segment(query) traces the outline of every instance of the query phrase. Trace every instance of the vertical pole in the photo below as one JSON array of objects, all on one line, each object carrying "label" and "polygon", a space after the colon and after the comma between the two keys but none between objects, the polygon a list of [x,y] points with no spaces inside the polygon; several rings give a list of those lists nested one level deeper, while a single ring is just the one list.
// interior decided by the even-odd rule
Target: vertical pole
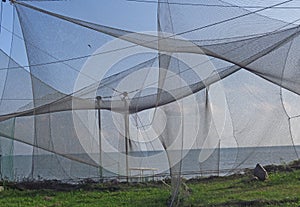
[{"label": "vertical pole", "polygon": [[98,132],[99,138],[98,136],[99,140],[99,172],[100,182],[103,182],[103,175],[102,158],[102,143],[101,130],[102,132],[101,127],[101,113],[100,102],[102,98],[101,96],[97,96],[96,98],[97,102],[97,108],[98,106],[97,112],[98,110]]},{"label": "vertical pole", "polygon": [[2,173],[2,154],[0,154],[0,177],[1,175],[0,179],[3,180]]},{"label": "vertical pole", "polygon": [[220,163],[221,149],[221,139],[219,139],[218,148],[218,176],[220,176]]},{"label": "vertical pole", "polygon": [[128,184],[129,178],[129,169],[128,152],[129,130],[129,113],[128,104],[126,98],[128,94],[126,93],[128,92],[124,92],[123,94],[124,98],[123,96],[125,111],[124,117],[125,129],[125,154],[126,158],[125,162],[126,166],[126,180]]},{"label": "vertical pole", "polygon": [[129,132],[129,116],[126,112],[125,117],[125,146],[126,162],[126,180],[128,183],[128,178],[129,174],[128,170],[129,170],[128,153],[128,140],[129,136],[127,135],[129,135],[128,130]]}]

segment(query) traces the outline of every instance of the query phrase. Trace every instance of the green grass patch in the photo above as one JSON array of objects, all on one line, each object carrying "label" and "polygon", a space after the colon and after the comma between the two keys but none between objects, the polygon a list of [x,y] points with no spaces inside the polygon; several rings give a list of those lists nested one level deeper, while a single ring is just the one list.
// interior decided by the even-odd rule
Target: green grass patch
[{"label": "green grass patch", "polygon": [[[226,177],[199,179],[190,180],[185,182],[188,188],[182,191],[180,195],[181,201],[180,206],[197,206],[201,207],[218,206],[275,206],[296,207],[300,206],[300,170],[278,172],[273,172],[269,174],[269,179],[265,182],[252,180],[250,175],[237,175]],[[85,206],[96,207],[103,206],[107,207],[120,206],[166,206],[170,195],[170,188],[162,183],[159,182],[155,183],[133,184],[126,184],[122,183],[116,184],[87,184],[74,189],[68,189],[67,191],[57,190],[46,190],[44,189],[32,190],[16,188],[11,185],[7,185],[6,189],[0,193],[0,206],[15,207],[25,207],[29,206],[42,207],[55,207],[59,206],[66,207],[81,207]]]},{"label": "green grass patch", "polygon": [[211,180],[194,182],[188,185],[191,189],[192,193],[185,201],[184,205],[189,206],[246,206],[300,206],[300,170],[290,172],[279,172],[271,173],[269,179],[263,182],[262,181],[252,180],[249,175],[224,178],[216,178]]}]

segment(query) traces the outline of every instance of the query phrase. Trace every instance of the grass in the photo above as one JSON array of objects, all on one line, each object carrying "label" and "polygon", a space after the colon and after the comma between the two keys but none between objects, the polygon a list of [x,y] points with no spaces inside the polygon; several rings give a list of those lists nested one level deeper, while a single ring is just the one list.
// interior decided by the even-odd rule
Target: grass
[{"label": "grass", "polygon": [[251,180],[248,176],[240,176],[225,178],[217,178],[211,181],[202,182],[200,181],[190,184],[189,186],[192,192],[190,196],[185,199],[184,206],[206,206],[204,207],[212,206],[286,206],[300,206],[300,170],[292,172],[283,172],[271,173],[269,180],[264,182]]},{"label": "grass", "polygon": [[[182,191],[180,195],[181,201],[180,206],[204,206],[206,207],[213,206],[276,206],[293,207],[300,206],[300,170],[273,172],[269,174],[269,179],[265,182],[253,180],[248,174],[242,175],[234,175],[227,177],[220,177],[201,179],[197,179],[185,181],[188,189]],[[31,190],[21,188],[17,188],[13,185],[6,186],[4,191],[0,192],[0,206],[15,207],[19,206],[22,207],[31,206],[42,207],[46,206],[51,207],[61,206],[65,207],[102,206],[108,207],[119,206],[166,206],[170,193],[170,188],[160,182],[155,183],[150,183],[128,184],[123,183],[115,184],[89,184],[80,186],[80,188],[66,191],[45,189]]]},{"label": "grass", "polygon": [[21,190],[8,188],[8,189],[0,193],[0,206],[15,207],[24,207],[28,206],[45,207],[43,206],[52,207],[56,207],[60,206],[67,207],[82,207],[86,206],[93,207],[103,206],[107,207],[122,206],[166,206],[166,202],[169,196],[169,189],[159,184],[155,184],[155,186],[119,184],[119,188],[115,189],[99,190],[100,189],[82,190],[83,189],[68,191],[42,190]]}]

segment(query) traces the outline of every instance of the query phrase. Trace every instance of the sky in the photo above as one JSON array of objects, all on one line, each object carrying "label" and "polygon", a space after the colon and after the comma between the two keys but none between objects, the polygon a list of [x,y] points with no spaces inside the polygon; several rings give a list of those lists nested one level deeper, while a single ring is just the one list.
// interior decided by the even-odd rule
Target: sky
[{"label": "sky", "polygon": [[[40,8],[45,8],[45,4],[48,10],[52,8],[55,12],[59,13],[60,12],[66,16],[70,15],[70,16],[88,21],[123,29],[134,31],[156,31],[156,6],[153,4],[147,5],[128,2],[124,0],[112,0],[90,1],[92,4],[86,4],[85,1],[75,0],[76,4],[71,4],[75,1],[65,1],[63,5],[66,7],[61,7],[59,2],[51,2],[51,4],[40,2],[29,2]],[[2,2],[2,17],[0,39],[0,49],[9,54],[22,65],[28,65],[27,59],[24,50],[24,46],[18,37],[14,37],[14,44],[17,49],[10,51],[12,38],[12,30],[18,36],[22,37],[22,33],[17,21],[13,22],[13,18],[17,19],[16,13],[13,9],[13,7],[7,0],[6,4]],[[15,154],[31,154],[33,149],[29,146],[15,142]],[[76,14],[76,16],[72,16],[72,15]],[[15,26],[13,30],[13,25]]]},{"label": "sky", "polygon": [[[46,3],[42,1],[30,2],[30,4],[58,13],[76,18],[78,18],[96,23],[126,30],[143,32],[148,31],[156,31],[157,27],[157,4],[150,0],[150,3],[121,0],[109,0],[91,1],[87,4],[81,0],[74,0],[70,1],[64,1],[63,6],[60,2],[52,1],[54,2],[47,1]],[[0,37],[0,48],[9,54],[11,42],[11,38],[13,13],[13,7],[8,1],[5,3],[1,2],[3,7],[2,18],[2,25]],[[292,7],[299,7],[296,9],[270,9],[259,13],[261,14],[288,22],[292,22],[300,18],[300,1],[294,0],[281,6]],[[227,2],[244,6],[254,5],[261,6],[265,6],[264,1],[256,0],[251,1],[249,0],[227,0]],[[280,2],[280,0],[271,0],[266,3],[270,5]],[[196,2],[192,0],[188,0],[184,1],[180,0],[175,2]],[[22,36],[21,31],[14,31],[18,35]],[[214,4],[215,1],[209,1],[206,3]],[[257,10],[257,8],[249,8],[249,10]],[[76,5],[72,3],[76,1]]]},{"label": "sky", "polygon": [[[75,18],[82,19],[86,21],[94,22],[100,24],[131,31],[145,32],[146,31],[156,31],[157,25],[157,5],[153,3],[146,3],[132,2],[124,0],[111,0],[91,1],[92,3],[87,5],[84,0],[74,0],[78,3],[73,5],[73,1],[64,1],[63,8],[60,2],[56,2],[46,3],[42,1],[31,2],[31,4],[41,8],[47,8],[47,10],[51,11]],[[9,54],[10,53],[11,37],[11,33],[13,29],[13,6],[8,2],[2,4],[3,8],[2,19],[2,27],[0,37],[0,48]],[[300,18],[300,14],[299,9],[274,9],[262,12],[261,15],[266,15],[272,18],[280,19],[288,22],[292,22]],[[237,3],[244,6],[251,5],[256,5],[265,6],[262,0],[247,0],[243,1],[233,0],[228,0],[228,2]],[[22,65],[27,65],[26,58],[23,58],[25,53],[17,52],[13,54],[20,63]],[[300,6],[300,1],[294,1],[285,5],[286,6]],[[18,35],[22,36],[20,28],[17,25],[14,32]],[[267,3],[274,2],[281,2],[278,0],[271,0]],[[191,2],[191,0],[186,0],[186,2]],[[256,10],[252,8],[251,10]]]}]

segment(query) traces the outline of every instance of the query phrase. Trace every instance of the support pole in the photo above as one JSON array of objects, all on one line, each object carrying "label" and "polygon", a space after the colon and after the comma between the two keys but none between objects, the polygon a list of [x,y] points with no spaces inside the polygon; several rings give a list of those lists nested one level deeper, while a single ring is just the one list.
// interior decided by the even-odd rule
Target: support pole
[{"label": "support pole", "polygon": [[220,164],[221,150],[221,139],[219,139],[218,148],[218,178],[220,175]]},{"label": "support pole", "polygon": [[97,108],[98,114],[98,130],[99,138],[98,136],[99,140],[99,172],[100,182],[103,182],[103,175],[102,158],[102,142],[101,131],[102,133],[101,124],[101,110],[100,105],[101,107],[100,103],[102,98],[101,96],[97,96],[96,98],[97,104],[98,110]]},{"label": "support pole", "polygon": [[2,171],[2,154],[0,154],[0,179],[3,180]]},{"label": "support pole", "polygon": [[125,117],[125,146],[126,162],[126,180],[128,183],[129,179],[129,168],[128,153],[128,147],[129,143],[128,145],[129,139],[129,116],[126,112]]},{"label": "support pole", "polygon": [[126,98],[128,94],[126,93],[128,92],[124,92],[123,95],[124,96],[123,98],[125,110],[124,116],[125,132],[125,154],[126,158],[125,162],[126,166],[126,181],[128,184],[129,180],[129,165],[128,156],[129,134],[129,113],[128,104]]}]

